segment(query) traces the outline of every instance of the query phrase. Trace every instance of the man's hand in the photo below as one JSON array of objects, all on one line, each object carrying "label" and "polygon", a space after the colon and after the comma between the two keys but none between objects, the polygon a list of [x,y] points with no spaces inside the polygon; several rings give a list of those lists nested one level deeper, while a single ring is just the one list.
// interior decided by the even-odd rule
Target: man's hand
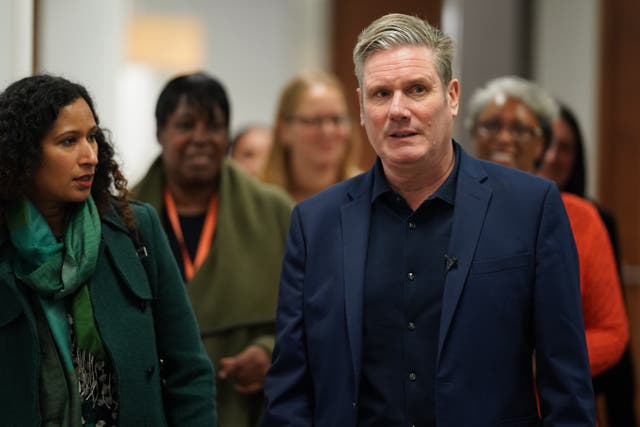
[{"label": "man's hand", "polygon": [[265,377],[270,366],[271,362],[271,357],[265,348],[255,345],[251,345],[241,352],[233,356],[220,359],[220,368],[217,376],[222,380],[229,379],[235,382],[234,388],[241,394],[250,394],[258,392],[263,389]]}]

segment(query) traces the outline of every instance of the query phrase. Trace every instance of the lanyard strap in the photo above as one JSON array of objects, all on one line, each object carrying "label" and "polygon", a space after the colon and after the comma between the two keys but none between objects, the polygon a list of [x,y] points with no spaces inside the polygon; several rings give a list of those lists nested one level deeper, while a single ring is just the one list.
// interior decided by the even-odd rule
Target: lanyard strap
[{"label": "lanyard strap", "polygon": [[171,226],[180,246],[183,261],[185,277],[187,282],[191,280],[206,258],[209,252],[212,242],[217,222],[217,211],[218,199],[217,195],[212,196],[208,206],[203,228],[200,234],[195,260],[192,261],[186,246],[175,202],[167,189],[164,190],[164,203]]}]

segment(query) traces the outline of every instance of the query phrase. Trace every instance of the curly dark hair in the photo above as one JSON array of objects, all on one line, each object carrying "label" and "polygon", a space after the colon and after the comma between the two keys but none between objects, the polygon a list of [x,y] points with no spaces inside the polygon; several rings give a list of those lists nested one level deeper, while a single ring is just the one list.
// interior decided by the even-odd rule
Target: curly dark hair
[{"label": "curly dark hair", "polygon": [[[92,112],[96,123],[99,125],[99,119],[90,96],[83,86],[60,77],[45,74],[26,77],[11,84],[0,95],[0,173],[0,207],[23,196],[27,187],[40,167],[42,151],[42,139],[52,128],[61,109],[80,98],[85,100]],[[114,158],[114,149],[106,131],[99,129],[96,139],[98,144],[98,163],[96,167],[91,194],[102,217],[113,206],[123,219],[128,228],[133,229],[135,225],[132,211],[128,203],[127,182]]]}]

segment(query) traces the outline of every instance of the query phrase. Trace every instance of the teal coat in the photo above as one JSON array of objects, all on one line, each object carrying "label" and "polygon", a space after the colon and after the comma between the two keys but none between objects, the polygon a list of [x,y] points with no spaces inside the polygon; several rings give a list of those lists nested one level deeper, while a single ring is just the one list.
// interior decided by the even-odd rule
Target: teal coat
[{"label": "teal coat", "polygon": [[[102,238],[98,263],[90,284],[90,294],[97,326],[112,362],[117,379],[119,410],[119,426],[216,426],[215,393],[212,368],[199,339],[197,325],[178,270],[157,216],[151,206],[134,203],[133,207],[148,254],[149,278],[138,256],[125,226],[113,211],[102,220]],[[5,231],[0,231],[0,385],[0,416],[2,425],[21,426],[39,426],[39,383],[40,349],[33,310],[29,302],[27,288],[16,281],[7,252],[10,243]],[[164,360],[161,379],[160,357]]]},{"label": "teal coat", "polygon": [[[224,357],[235,355],[251,344],[261,345],[269,351],[273,349],[275,315],[280,272],[293,201],[282,190],[262,184],[245,173],[226,159],[221,167],[217,225],[210,253],[187,287],[199,325],[206,350],[215,365]],[[219,423],[221,427],[247,427],[256,425],[263,406],[262,394],[247,396],[236,393],[230,381],[217,381]],[[163,193],[165,181],[161,160],[157,159],[144,178],[134,189],[135,197],[154,206],[160,213],[163,209]]]}]

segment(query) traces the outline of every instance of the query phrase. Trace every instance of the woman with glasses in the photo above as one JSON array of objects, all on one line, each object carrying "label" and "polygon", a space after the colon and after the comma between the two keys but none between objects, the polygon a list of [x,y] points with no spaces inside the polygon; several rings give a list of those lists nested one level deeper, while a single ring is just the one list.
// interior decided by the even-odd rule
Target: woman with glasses
[{"label": "woman with glasses", "polygon": [[[541,160],[552,139],[552,122],[558,113],[558,106],[542,89],[530,82],[516,77],[503,77],[491,81],[475,92],[471,99],[467,126],[477,147],[477,157],[535,174]],[[613,366],[620,358],[628,342],[628,327],[613,250],[608,234],[595,206],[583,198],[567,193],[561,193],[575,238],[579,260],[583,316],[592,377]]]},{"label": "woman with glasses", "polygon": [[344,179],[359,173],[355,161],[358,139],[358,133],[349,113],[343,87],[335,76],[321,71],[314,71],[301,74],[292,79],[285,87],[281,95],[276,115],[274,144],[264,177],[265,181],[285,188],[298,202]]}]

